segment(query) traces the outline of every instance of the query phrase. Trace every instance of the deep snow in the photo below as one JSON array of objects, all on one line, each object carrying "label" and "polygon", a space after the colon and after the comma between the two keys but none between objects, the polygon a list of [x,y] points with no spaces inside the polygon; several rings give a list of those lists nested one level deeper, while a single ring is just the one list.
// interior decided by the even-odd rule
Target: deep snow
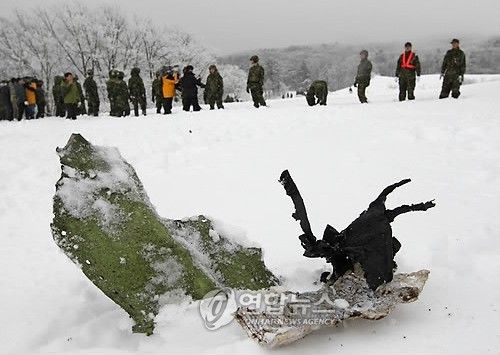
[{"label": "deep snow", "polygon": [[370,105],[358,105],[356,95],[343,90],[330,94],[328,107],[307,107],[304,98],[270,101],[270,108],[253,109],[250,103],[228,104],[226,111],[179,112],[169,117],[152,115],[138,118],[86,118],[75,121],[53,118],[27,122],[0,122],[0,315],[0,353],[45,352],[104,354],[154,352],[174,354],[270,353],[250,340],[235,323],[214,332],[205,330],[195,304],[163,307],[155,336],[131,334],[128,315],[103,295],[57,247],[51,237],[52,199],[61,170],[55,148],[64,145],[72,132],[80,133],[94,144],[118,147],[122,155],[134,166],[160,216],[179,218],[204,213],[244,231],[248,240],[262,245],[268,267],[284,278],[287,289],[307,290],[319,287],[313,283],[325,265],[322,261],[303,258],[298,237],[300,229],[290,216],[294,208],[277,180],[282,170],[289,168],[305,200],[314,232],[320,236],[327,222],[341,230],[363,211],[383,187],[409,176],[413,181],[390,196],[387,206],[436,199],[437,207],[425,213],[412,213],[398,218],[392,228],[403,246],[396,259],[402,272],[430,268],[430,278],[418,303],[401,306],[384,321],[352,321],[334,329],[322,330],[289,347],[273,351],[277,353],[356,354],[367,351],[373,354],[497,354],[500,343],[499,325],[500,215],[500,76],[468,76],[460,100],[437,100],[440,82],[436,76],[427,76],[417,85],[417,102],[396,102],[396,85],[391,78],[375,78],[368,92]]}]

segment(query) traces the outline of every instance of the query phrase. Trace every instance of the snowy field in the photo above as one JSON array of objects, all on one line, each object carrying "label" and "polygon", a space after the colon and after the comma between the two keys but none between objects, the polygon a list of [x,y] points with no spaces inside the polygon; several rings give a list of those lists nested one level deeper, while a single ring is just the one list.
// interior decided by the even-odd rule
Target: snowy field
[{"label": "snowy field", "polygon": [[[396,103],[396,83],[390,78],[375,78],[368,92],[370,105],[358,105],[356,95],[344,90],[330,94],[328,107],[307,107],[304,98],[270,101],[270,108],[253,109],[250,103],[228,104],[225,111],[180,112],[178,107],[171,117],[153,115],[137,118],[85,118],[73,121],[55,118],[25,122],[0,122],[0,316],[0,352],[7,354],[49,352],[77,354],[132,354],[150,352],[169,354],[306,354],[499,354],[500,286],[498,279],[500,265],[500,76],[467,76],[460,100],[437,100],[440,82],[437,76],[425,76],[418,85],[415,102]],[[80,133],[94,144],[118,147],[123,156],[134,166],[160,216],[179,218],[203,213],[227,223],[263,247],[266,264],[284,279],[285,287],[295,290],[311,290],[325,264],[319,260],[304,259],[298,238],[300,226],[290,218],[294,207],[277,180],[283,169],[289,169],[303,195],[315,235],[321,235],[327,222],[341,230],[357,217],[385,186],[409,176],[414,181],[389,196],[388,207],[436,198],[437,207],[425,213],[401,215],[392,226],[403,247],[396,257],[400,271],[408,272],[426,268],[432,272],[419,302],[398,307],[388,318],[378,321],[353,320],[333,329],[322,330],[289,347],[271,351],[258,347],[235,322],[215,332],[205,331],[195,303],[163,308],[157,319],[156,334],[150,337],[130,333],[131,323],[126,313],[104,296],[54,244],[49,227],[52,217],[52,199],[61,170],[55,148],[64,145],[72,132]]]}]

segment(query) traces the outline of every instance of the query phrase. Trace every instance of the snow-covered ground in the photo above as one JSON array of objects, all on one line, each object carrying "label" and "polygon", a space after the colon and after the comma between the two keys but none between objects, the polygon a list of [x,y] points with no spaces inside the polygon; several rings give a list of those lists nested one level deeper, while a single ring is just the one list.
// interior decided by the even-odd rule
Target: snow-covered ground
[{"label": "snow-covered ground", "polygon": [[221,354],[225,353],[258,354],[271,353],[251,341],[235,323],[213,332],[204,329],[195,304],[164,307],[158,316],[156,334],[150,337],[130,333],[131,323],[125,312],[105,297],[57,247],[51,238],[52,199],[61,168],[54,148],[64,145],[72,132],[81,133],[94,144],[118,147],[125,158],[135,167],[160,215],[179,218],[204,213],[246,232],[247,238],[263,247],[267,266],[284,278],[286,287],[297,290],[310,290],[325,264],[321,261],[303,258],[298,238],[300,227],[291,219],[292,204],[277,180],[282,170],[288,168],[304,196],[315,234],[320,235],[328,222],[341,230],[359,214],[385,186],[408,176],[414,181],[390,195],[388,206],[436,199],[437,207],[425,213],[414,213],[399,217],[392,226],[403,247],[396,259],[402,272],[431,269],[430,279],[418,302],[400,307],[386,319],[378,321],[351,321],[339,327],[318,332],[291,346],[273,351],[277,353],[352,354],[499,354],[500,286],[498,280],[500,269],[500,76],[468,76],[460,100],[437,100],[440,82],[436,76],[425,76],[418,85],[415,102],[396,103],[397,91],[394,79],[377,77],[368,91],[370,105],[358,105],[356,95],[343,90],[330,94],[328,107],[307,107],[304,98],[270,101],[270,108],[253,109],[250,103],[229,104],[225,111],[180,112],[177,107],[174,115],[119,119],[104,117],[70,121],[55,118],[26,122],[0,122],[0,353],[45,352],[102,354],[165,353]]}]

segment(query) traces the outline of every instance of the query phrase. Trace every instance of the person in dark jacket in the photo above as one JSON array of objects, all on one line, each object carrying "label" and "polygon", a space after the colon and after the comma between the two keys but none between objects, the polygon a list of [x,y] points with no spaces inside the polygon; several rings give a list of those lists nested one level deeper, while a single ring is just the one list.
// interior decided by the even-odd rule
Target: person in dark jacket
[{"label": "person in dark jacket", "polygon": [[460,95],[460,87],[463,82],[466,69],[466,58],[464,53],[460,48],[460,43],[458,39],[454,39],[451,41],[452,49],[448,50],[445,56],[442,64],[441,75],[443,79],[442,89],[439,98],[441,99],[449,97],[450,91],[453,98],[457,99]]},{"label": "person in dark jacket", "polygon": [[215,65],[210,65],[209,70],[209,74],[206,81],[206,86],[204,94],[206,103],[210,105],[210,110],[214,110],[217,103],[217,109],[224,109],[223,102],[223,96],[224,88],[223,79]]},{"label": "person in dark jacket", "polygon": [[79,78],[76,74],[74,77],[74,81],[78,89],[79,94],[80,98],[78,105],[78,111],[80,115],[86,115],[87,113],[85,101],[85,97],[84,92],[82,86],[79,81]]},{"label": "person in dark jacket", "polygon": [[129,116],[131,112],[129,103],[130,99],[130,95],[128,86],[125,80],[124,81],[125,75],[124,71],[119,71],[117,76],[118,82],[118,96],[117,94],[118,106],[121,108],[119,112],[119,117],[124,116],[124,117]]},{"label": "person in dark jacket", "polygon": [[9,89],[10,99],[12,111],[12,117],[13,119],[17,119],[18,115],[18,104],[16,90],[16,85],[17,79],[12,77],[8,84]]},{"label": "person in dark jacket", "polygon": [[128,87],[131,101],[134,109],[134,113],[137,118],[139,115],[139,105],[143,115],[146,116],[146,92],[143,80],[140,75],[140,68],[133,68],[131,71],[131,76],[128,82]]},{"label": "person in dark jacket", "polygon": [[55,116],[58,117],[65,117],[66,115],[64,100],[64,98],[62,94],[62,84],[64,80],[65,79],[61,76],[55,76],[54,79],[54,84],[52,88],[52,93],[54,101],[55,109]]},{"label": "person in dark jacket", "polygon": [[87,76],[83,84],[83,88],[85,91],[85,97],[87,101],[88,105],[88,114],[95,117],[99,116],[100,102],[97,83],[94,79],[94,71],[91,69],[87,71]]},{"label": "person in dark jacket", "polygon": [[247,82],[247,93],[250,93],[252,97],[254,103],[254,107],[258,108],[261,106],[267,106],[266,102],[263,95],[263,89],[265,72],[263,67],[259,63],[259,57],[255,55],[250,58],[250,67]]},{"label": "person in dark jacket", "polygon": [[420,77],[421,73],[421,67],[420,62],[418,57],[412,50],[412,45],[409,41],[405,45],[405,49],[398,59],[396,71],[395,75],[398,79],[399,83],[399,101],[405,101],[408,94],[408,100],[415,100],[414,91],[416,84],[416,76]]},{"label": "person in dark jacket", "polygon": [[44,82],[42,80],[38,80],[36,84],[36,93],[35,91],[36,99],[37,111],[36,118],[43,118],[45,117],[46,105],[46,98],[44,86]]},{"label": "person in dark jacket", "polygon": [[2,81],[0,84],[0,120],[9,120],[9,121],[13,119],[12,105],[11,102],[9,85],[9,81]]},{"label": "person in dark jacket", "polygon": [[77,120],[76,119],[79,112],[79,108],[78,106],[81,101],[81,98],[78,86],[75,81],[73,74],[68,72],[64,76],[64,80],[61,86],[61,91],[66,109],[67,115],[67,119]]},{"label": "person in dark jacket", "polygon": [[152,102],[155,103],[156,111],[157,115],[161,113],[162,103],[162,81],[160,71],[155,72],[155,78],[152,83],[152,90],[151,92]]},{"label": "person in dark jacket", "polygon": [[18,113],[17,118],[20,121],[23,117],[27,106],[26,97],[25,80],[21,78],[17,78],[14,83],[15,97],[16,95],[17,105],[17,109]]},{"label": "person in dark jacket", "polygon": [[357,69],[357,73],[354,85],[358,90],[358,97],[361,103],[368,103],[366,95],[366,88],[370,85],[372,68],[372,63],[368,59],[368,51],[363,49],[360,53],[360,63]]},{"label": "person in dark jacket", "polygon": [[193,111],[200,111],[201,109],[198,100],[198,86],[204,88],[205,86],[201,81],[201,79],[196,77],[193,72],[193,65],[189,65],[183,69],[184,74],[179,82],[179,86],[182,92],[182,96],[183,108],[184,111],[190,111],[191,106],[193,107]]},{"label": "person in dark jacket", "polygon": [[312,83],[307,92],[306,97],[309,106],[313,106],[317,104],[321,105],[326,106],[327,104],[328,89],[327,82],[322,80],[317,80]]}]

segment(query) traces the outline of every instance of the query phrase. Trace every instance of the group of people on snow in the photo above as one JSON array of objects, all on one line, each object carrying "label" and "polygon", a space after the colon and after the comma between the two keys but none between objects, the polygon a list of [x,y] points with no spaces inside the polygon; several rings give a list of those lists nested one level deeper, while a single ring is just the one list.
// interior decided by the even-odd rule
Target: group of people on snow
[{"label": "group of people on snow", "polygon": [[[211,110],[223,108],[224,81],[216,66],[211,64],[206,82],[202,83],[201,78],[195,75],[193,65],[186,65],[180,74],[179,66],[167,66],[156,72],[155,78],[152,83],[151,98],[156,107],[156,113],[171,114],[178,90],[181,94],[183,111],[200,111],[201,107],[198,100],[198,88],[204,88],[203,98]],[[76,119],[78,115],[99,116],[100,102],[98,86],[94,78],[94,70],[88,70],[82,87],[77,76],[69,72],[55,77],[52,92],[54,103],[54,116]],[[45,110],[47,102],[43,81],[29,77],[23,77],[0,82],[0,120],[26,119],[43,118],[46,114]],[[110,105],[110,115],[117,117],[129,116],[131,112],[130,103],[135,116],[146,115],[147,102],[145,85],[138,68],[132,68],[127,84],[124,72],[114,69],[109,72],[109,78],[106,82],[107,95]],[[443,81],[440,99],[450,97],[459,98],[466,68],[466,60],[458,39],[451,40],[452,49],[448,50],[443,60],[440,77]],[[404,46],[404,51],[398,58],[395,75],[399,86],[399,101],[414,100],[417,77],[421,76],[421,66],[418,56],[412,49],[412,44],[408,41]],[[251,95],[254,107],[267,106],[264,96],[265,71],[259,62],[259,57],[255,55],[250,58],[250,65],[247,82],[247,92]],[[373,67],[367,50],[361,50],[360,61],[354,83],[360,103],[367,103],[366,90],[369,86]],[[307,103],[311,106],[327,104],[328,88],[327,82],[323,80],[314,80],[305,94]]]},{"label": "group of people on snow", "polygon": [[28,120],[39,118],[43,118],[45,115],[46,100],[44,86],[44,82],[32,77],[25,77],[21,78],[13,78],[10,80],[5,80],[0,83],[0,120],[22,120],[24,117]]},{"label": "group of people on snow", "polygon": [[[440,77],[443,81],[441,92],[439,96],[440,99],[448,98],[451,92],[452,97],[456,99],[460,96],[460,87],[463,82],[466,68],[466,60],[464,52],[460,48],[460,41],[454,38],[451,42],[452,48],[447,51],[442,64]],[[421,65],[418,56],[413,52],[411,43],[406,41],[403,52],[398,59],[395,73],[396,79],[399,84],[399,101],[411,100],[415,99],[415,90],[417,77],[421,76]],[[363,49],[360,53],[360,64],[358,65],[356,78],[354,84],[358,92],[358,97],[361,103],[367,103],[366,90],[370,83],[372,68],[372,64],[368,57],[368,51]]]}]

